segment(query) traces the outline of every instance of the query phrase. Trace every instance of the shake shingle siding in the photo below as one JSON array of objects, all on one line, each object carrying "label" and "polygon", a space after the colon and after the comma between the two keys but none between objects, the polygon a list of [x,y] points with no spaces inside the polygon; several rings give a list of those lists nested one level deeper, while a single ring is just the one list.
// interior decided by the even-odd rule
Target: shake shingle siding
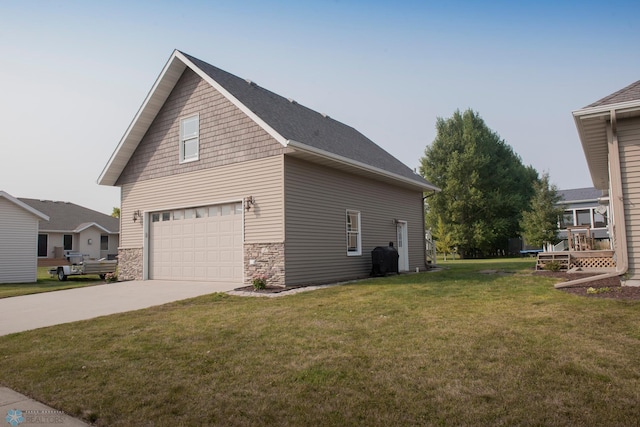
[{"label": "shake shingle siding", "polygon": [[[152,179],[211,168],[281,154],[284,148],[254,122],[194,72],[190,69],[186,69],[146,133],[115,185],[122,185],[136,181]],[[199,161],[179,164],[180,119],[199,113]]]},{"label": "shake shingle siding", "polygon": [[[422,194],[314,164],[294,158],[285,157],[285,237],[286,281],[287,286],[311,282],[327,282],[349,278],[367,276],[371,270],[371,250],[378,246],[385,246],[390,242],[396,243],[396,227],[394,219],[407,221],[409,244],[409,271],[424,267],[424,231],[422,211]],[[361,212],[362,256],[347,256],[346,235],[346,210],[355,210]]]}]

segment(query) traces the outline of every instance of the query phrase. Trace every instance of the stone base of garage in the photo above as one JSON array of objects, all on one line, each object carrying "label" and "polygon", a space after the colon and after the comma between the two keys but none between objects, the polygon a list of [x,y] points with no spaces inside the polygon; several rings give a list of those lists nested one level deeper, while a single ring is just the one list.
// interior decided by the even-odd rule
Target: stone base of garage
[{"label": "stone base of garage", "polygon": [[118,253],[118,281],[141,280],[143,279],[143,252],[142,248],[135,248],[125,249],[119,248]]},{"label": "stone base of garage", "polygon": [[244,258],[245,284],[251,284],[253,277],[258,276],[267,276],[267,285],[285,287],[284,243],[244,243]]},{"label": "stone base of garage", "polygon": [[[284,248],[284,243],[248,243],[244,245],[244,262],[245,284],[250,285],[254,276],[266,276],[268,285],[285,287]],[[142,248],[130,248],[124,249],[120,248],[118,258],[118,277],[120,281],[139,280],[143,280],[143,252]]]}]

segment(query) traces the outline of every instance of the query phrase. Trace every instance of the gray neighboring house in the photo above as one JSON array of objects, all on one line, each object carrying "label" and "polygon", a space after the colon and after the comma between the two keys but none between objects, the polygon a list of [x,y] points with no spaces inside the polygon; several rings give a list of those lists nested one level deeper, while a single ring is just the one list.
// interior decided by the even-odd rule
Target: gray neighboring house
[{"label": "gray neighboring house", "polygon": [[609,198],[609,208],[612,245],[615,251],[616,269],[614,274],[622,276],[624,285],[640,286],[640,103],[640,80],[579,110],[572,112],[594,186]]},{"label": "gray neighboring house", "polygon": [[0,283],[28,283],[37,281],[37,260],[36,253],[38,237],[38,224],[40,220],[44,221],[49,220],[48,216],[10,195],[4,191],[0,191]]},{"label": "gray neighboring house", "polygon": [[37,244],[37,255],[39,259],[63,259],[68,252],[79,253],[89,259],[113,258],[117,257],[119,242],[119,219],[69,202],[43,200],[24,198],[18,198],[21,202],[47,215],[48,220],[40,219]]},{"label": "gray neighboring house", "polygon": [[561,198],[559,205],[564,206],[564,214],[560,222],[560,229],[557,237],[563,240],[567,240],[567,226],[586,226],[590,227],[590,232],[595,241],[595,245],[594,249],[611,249],[609,234],[609,227],[608,198],[603,196],[603,192],[593,187],[587,187],[583,188],[558,190],[558,194]]},{"label": "gray neighboring house", "polygon": [[425,270],[424,193],[439,190],[352,127],[258,86],[177,50],[170,57],[98,179],[99,184],[121,187],[121,242],[119,252],[119,278],[124,279],[174,279],[200,281],[221,281],[239,285],[250,283],[254,275],[267,275],[269,284],[284,286],[349,279],[368,275],[371,269],[371,249],[393,242],[398,249],[400,271]]}]

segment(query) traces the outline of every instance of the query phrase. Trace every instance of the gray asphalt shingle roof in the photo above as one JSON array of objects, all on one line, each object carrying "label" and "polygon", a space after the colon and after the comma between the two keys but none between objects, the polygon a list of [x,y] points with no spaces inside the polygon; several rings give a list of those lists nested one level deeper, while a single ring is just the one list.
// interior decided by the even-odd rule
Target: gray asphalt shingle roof
[{"label": "gray asphalt shingle roof", "polygon": [[585,188],[570,189],[562,190],[558,190],[558,194],[563,202],[579,201],[586,200],[596,200],[600,197],[602,197],[602,191],[597,189],[593,187],[589,187]]},{"label": "gray asphalt shingle roof", "polygon": [[69,202],[53,201],[23,198],[17,198],[17,199],[50,217],[49,221],[45,221],[41,220],[39,226],[40,230],[73,232],[84,225],[95,223],[106,229],[111,233],[119,233],[119,219]]},{"label": "gray asphalt shingle roof", "polygon": [[640,80],[631,84],[626,87],[615,92],[585,107],[586,108],[596,107],[601,106],[614,104],[631,101],[640,100]]},{"label": "gray asphalt shingle roof", "polygon": [[432,186],[434,186],[358,131],[349,126],[272,92],[257,85],[218,68],[185,53],[180,52],[186,57],[282,136],[288,140],[296,141],[317,149],[353,160]]}]

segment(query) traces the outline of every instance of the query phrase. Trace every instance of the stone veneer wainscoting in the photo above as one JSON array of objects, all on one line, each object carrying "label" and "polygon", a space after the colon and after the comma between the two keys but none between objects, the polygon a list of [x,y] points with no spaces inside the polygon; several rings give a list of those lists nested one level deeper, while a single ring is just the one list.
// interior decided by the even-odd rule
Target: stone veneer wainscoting
[{"label": "stone veneer wainscoting", "polygon": [[142,248],[134,248],[130,249],[118,249],[118,281],[139,280],[143,280],[143,252]]},{"label": "stone veneer wainscoting", "polygon": [[[267,277],[267,285],[285,287],[284,250],[284,243],[244,243],[245,281],[246,285],[250,285],[254,276],[259,275],[263,275]],[[255,261],[251,265],[251,260]]]}]

